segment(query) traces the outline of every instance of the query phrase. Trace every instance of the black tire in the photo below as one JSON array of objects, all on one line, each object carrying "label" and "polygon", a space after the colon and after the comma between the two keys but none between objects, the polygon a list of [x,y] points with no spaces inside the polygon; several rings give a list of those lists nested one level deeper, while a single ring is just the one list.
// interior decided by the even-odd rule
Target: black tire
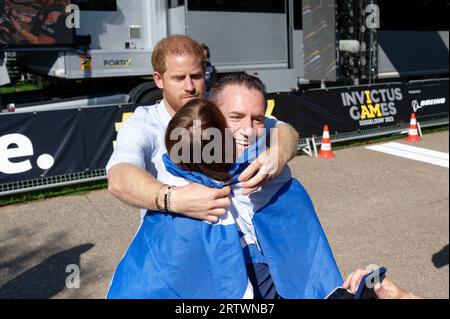
[{"label": "black tire", "polygon": [[163,95],[161,90],[159,89],[153,89],[155,90],[148,91],[142,95],[141,96],[138,100],[137,103],[145,105],[153,105],[158,103],[163,99]]}]

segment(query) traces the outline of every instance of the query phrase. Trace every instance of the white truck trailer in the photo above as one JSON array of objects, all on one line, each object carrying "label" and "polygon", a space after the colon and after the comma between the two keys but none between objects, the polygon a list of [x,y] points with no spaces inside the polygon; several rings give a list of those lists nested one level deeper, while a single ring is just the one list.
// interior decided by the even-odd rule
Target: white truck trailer
[{"label": "white truck trailer", "polygon": [[[105,1],[85,0],[71,1],[79,7],[79,25],[75,25],[72,41],[64,39],[51,45],[43,46],[28,44],[17,36],[5,41],[6,33],[1,27],[6,24],[11,8],[24,11],[26,7],[39,7],[46,0],[0,0],[0,41],[0,85],[8,82],[3,52],[15,52],[22,71],[52,78],[59,83],[58,89],[46,94],[48,99],[73,97],[75,91],[88,96],[87,103],[121,103],[125,101],[149,103],[161,97],[151,79],[152,72],[151,55],[153,47],[160,39],[172,34],[185,34],[207,44],[211,50],[213,63],[220,73],[243,71],[258,75],[265,83],[269,92],[289,91],[317,81],[330,85],[334,83],[356,84],[382,80],[397,80],[404,78],[446,76],[448,72],[448,0],[417,0],[413,1],[363,0],[263,0],[222,1],[216,0],[112,0]],[[4,97],[2,103],[14,102],[14,96]],[[31,16],[36,13],[31,10],[23,12]],[[68,14],[78,14],[71,9]]]}]

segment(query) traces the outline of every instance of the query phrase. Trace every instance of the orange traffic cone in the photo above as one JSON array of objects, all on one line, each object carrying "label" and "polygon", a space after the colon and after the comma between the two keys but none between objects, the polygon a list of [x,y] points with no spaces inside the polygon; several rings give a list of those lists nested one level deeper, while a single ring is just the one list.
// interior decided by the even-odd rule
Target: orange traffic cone
[{"label": "orange traffic cone", "polygon": [[325,124],[324,129],[322,141],[321,150],[319,154],[319,158],[334,158],[335,156],[336,155],[332,152],[331,141],[328,126],[326,125]]},{"label": "orange traffic cone", "polygon": [[417,122],[416,117],[414,113],[412,113],[410,124],[410,126],[408,136],[406,139],[407,141],[412,142],[416,142],[420,141],[420,138],[418,132]]}]

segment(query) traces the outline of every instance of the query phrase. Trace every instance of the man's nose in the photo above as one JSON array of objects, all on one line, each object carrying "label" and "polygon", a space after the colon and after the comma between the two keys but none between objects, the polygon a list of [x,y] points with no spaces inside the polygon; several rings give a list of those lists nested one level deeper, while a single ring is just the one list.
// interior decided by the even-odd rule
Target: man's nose
[{"label": "man's nose", "polygon": [[255,135],[255,129],[253,126],[253,122],[250,120],[246,120],[241,127],[241,133],[246,136],[248,137],[253,135],[254,133]]},{"label": "man's nose", "polygon": [[184,90],[187,92],[191,92],[195,91],[195,86],[192,79],[189,77],[188,76],[185,80],[184,85]]}]

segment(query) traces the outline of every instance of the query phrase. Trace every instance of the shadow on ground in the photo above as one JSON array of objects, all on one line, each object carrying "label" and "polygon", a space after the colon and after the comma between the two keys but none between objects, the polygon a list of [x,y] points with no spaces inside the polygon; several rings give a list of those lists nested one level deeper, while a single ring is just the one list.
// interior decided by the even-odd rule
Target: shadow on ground
[{"label": "shadow on ground", "polygon": [[[67,269],[67,265],[75,265],[80,268],[81,255],[93,248],[94,244],[85,244],[66,249],[60,246],[64,242],[65,234],[61,233],[54,234],[52,238],[45,244],[27,251],[24,243],[31,242],[33,234],[27,233],[26,231],[12,230],[6,234],[2,240],[7,240],[8,246],[4,246],[0,247],[0,299],[47,299],[55,296],[67,288],[66,283],[67,278],[74,272]],[[18,250],[23,251],[20,255],[5,261],[5,256],[15,256],[14,252]],[[8,279],[5,283],[5,276],[9,274],[9,277],[16,275],[13,279]],[[43,259],[43,261],[32,267],[27,266]],[[43,257],[51,255],[47,258]]]},{"label": "shadow on ground", "polygon": [[432,261],[435,267],[439,269],[449,265],[449,245],[448,245],[443,248],[443,249],[432,256]]}]

